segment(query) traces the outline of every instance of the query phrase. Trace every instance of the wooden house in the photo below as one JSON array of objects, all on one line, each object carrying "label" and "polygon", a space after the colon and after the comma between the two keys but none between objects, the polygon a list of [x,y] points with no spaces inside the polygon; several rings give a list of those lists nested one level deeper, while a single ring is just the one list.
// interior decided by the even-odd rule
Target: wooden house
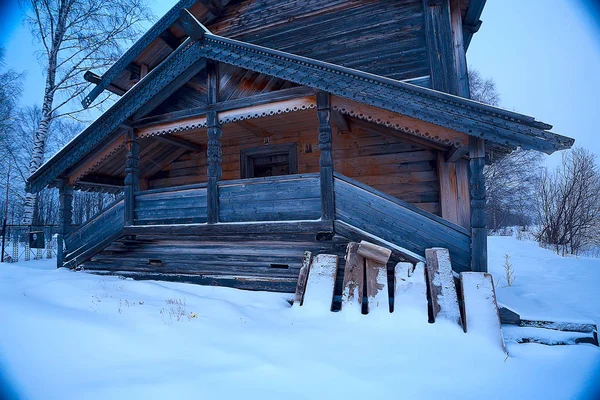
[{"label": "wooden house", "polygon": [[[487,271],[484,162],[519,147],[551,153],[572,146],[574,140],[550,132],[551,126],[530,117],[470,100],[465,52],[477,27],[485,0],[181,0],[101,77],[89,71],[85,78],[96,85],[84,102],[87,107],[106,89],[120,96],[116,103],[30,177],[28,187],[31,192],[54,186],[60,191],[60,267],[82,267],[91,272],[268,290],[294,291],[303,252],[344,254],[347,242],[364,239],[394,249],[391,261],[421,259],[427,247],[448,247],[455,271]],[[122,198],[80,226],[71,226],[72,190],[123,192]]]}]

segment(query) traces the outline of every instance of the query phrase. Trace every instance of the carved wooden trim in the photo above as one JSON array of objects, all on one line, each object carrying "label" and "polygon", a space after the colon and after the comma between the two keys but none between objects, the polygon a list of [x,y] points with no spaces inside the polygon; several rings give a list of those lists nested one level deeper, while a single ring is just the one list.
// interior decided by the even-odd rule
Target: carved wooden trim
[{"label": "carved wooden trim", "polygon": [[[256,106],[225,111],[217,113],[220,125],[246,120],[260,118],[267,116],[277,115],[316,108],[316,101],[314,95],[300,98],[288,100]],[[138,129],[138,137],[143,138],[147,137],[174,134],[208,127],[206,116],[202,117],[197,117],[171,122],[148,125]]]},{"label": "carved wooden trim", "polygon": [[549,152],[570,147],[574,143],[573,139],[544,131],[552,127],[530,117],[402,82],[267,48],[207,34],[201,40],[194,42],[188,39],[163,62],[130,90],[113,106],[55,156],[33,174],[28,183],[28,191],[38,191],[52,182],[68,168],[79,161],[109,137],[122,122],[131,116],[171,82],[203,58],[225,63],[311,87],[364,104],[403,115],[493,142],[509,148],[518,146]]},{"label": "carved wooden trim", "polygon": [[114,155],[125,146],[125,137],[121,135],[107,147],[99,152],[96,156],[82,165],[69,175],[69,185],[76,186],[81,178],[93,171],[103,163]]},{"label": "carved wooden trim", "polygon": [[393,113],[338,97],[332,97],[332,109],[343,114],[356,118],[394,129],[411,135],[425,138],[429,140],[449,146],[468,146],[469,140],[469,136],[463,133],[448,129],[407,116]]}]

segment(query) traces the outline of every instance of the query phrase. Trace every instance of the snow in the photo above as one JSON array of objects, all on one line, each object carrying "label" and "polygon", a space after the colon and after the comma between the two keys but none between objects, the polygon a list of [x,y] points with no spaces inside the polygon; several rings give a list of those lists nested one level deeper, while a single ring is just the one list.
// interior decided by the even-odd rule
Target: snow
[{"label": "snow", "polygon": [[396,318],[403,318],[406,311],[423,310],[427,308],[427,291],[425,277],[424,263],[419,262],[415,265],[414,270],[412,264],[403,262],[399,262],[395,267],[394,310],[393,316]]},{"label": "snow", "polygon": [[[489,245],[488,268],[494,279],[498,301],[520,314],[522,319],[564,322],[594,323],[600,326],[600,259],[580,257],[560,257],[550,250],[539,247],[536,242],[527,240],[520,241],[513,237],[490,237]],[[514,270],[515,280],[514,284],[508,287],[504,278],[505,253],[509,255]]]},{"label": "snow", "polygon": [[439,312],[436,317],[436,321],[441,318],[457,323],[461,320],[452,267],[448,250],[444,248],[434,248],[432,252],[433,257],[437,257],[437,263],[438,267],[437,272],[433,272],[432,286],[436,286],[440,288],[440,292],[437,297],[437,302],[440,308]]},{"label": "snow", "polygon": [[461,283],[466,323],[467,332],[472,335],[477,335],[489,339],[492,343],[500,346],[504,349],[505,346],[503,341],[501,329],[491,275],[478,272],[461,272]]},{"label": "snow", "polygon": [[[477,399],[597,399],[599,394],[600,350],[593,345],[552,346],[507,342],[509,357],[486,339],[463,333],[459,326],[443,320],[428,325],[426,311],[409,313],[401,320],[382,313],[365,317],[315,310],[308,307],[290,307],[291,294],[266,293],[165,282],[127,280],[55,269],[55,259],[0,265],[0,376],[22,399],[195,399],[199,398],[324,399],[404,398],[417,399],[448,398]],[[539,315],[600,320],[597,290],[600,285],[600,261],[591,259],[561,259],[531,243],[509,238],[490,238],[490,268],[502,274],[503,252],[508,252],[515,267],[516,284],[509,288],[497,287],[498,298],[519,312],[526,308],[533,318]]]}]

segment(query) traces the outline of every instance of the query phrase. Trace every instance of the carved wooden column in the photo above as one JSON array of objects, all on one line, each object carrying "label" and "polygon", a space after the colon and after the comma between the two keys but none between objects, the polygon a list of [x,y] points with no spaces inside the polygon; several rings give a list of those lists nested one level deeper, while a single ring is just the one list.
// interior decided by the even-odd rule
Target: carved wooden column
[{"label": "carved wooden column", "polygon": [[332,221],[335,216],[333,167],[332,146],[332,131],[330,121],[331,112],[330,107],[330,98],[329,93],[323,92],[317,92],[317,110],[319,122],[319,131],[320,165],[321,200],[322,204],[322,213],[321,220]]},{"label": "carved wooden column", "polygon": [[[219,222],[219,203],[218,182],[222,177],[222,169],[221,165],[222,157],[222,152],[220,140],[222,134],[222,130],[218,120],[218,113],[210,110],[207,114],[207,132],[208,136],[207,153],[208,168],[207,169],[207,223],[212,224]],[[207,72],[207,102],[209,105],[218,102],[219,88],[218,65],[212,61],[208,61],[206,66]]]},{"label": "carved wooden column", "polygon": [[471,270],[481,272],[487,272],[487,241],[486,218],[486,197],[485,178],[483,172],[485,164],[485,148],[483,139],[470,137],[470,182],[471,204]]},{"label": "carved wooden column", "polygon": [[57,267],[59,268],[64,266],[64,258],[66,247],[64,241],[64,237],[71,231],[72,217],[73,191],[72,186],[68,185],[67,179],[62,179],[58,185],[59,193],[59,221],[57,241]]},{"label": "carved wooden column", "polygon": [[208,144],[207,148],[208,170],[207,201],[207,223],[213,224],[218,222],[219,214],[219,198],[217,182],[221,180],[222,174],[222,169],[221,165],[222,157],[222,152],[220,140],[222,133],[221,127],[218,120],[217,112],[211,111],[207,113],[207,122]]},{"label": "carved wooden column", "polygon": [[139,189],[139,145],[133,128],[129,128],[126,134],[126,147],[127,151],[125,167],[126,176],[124,183],[124,199],[125,225],[133,225],[135,217],[135,194]]}]

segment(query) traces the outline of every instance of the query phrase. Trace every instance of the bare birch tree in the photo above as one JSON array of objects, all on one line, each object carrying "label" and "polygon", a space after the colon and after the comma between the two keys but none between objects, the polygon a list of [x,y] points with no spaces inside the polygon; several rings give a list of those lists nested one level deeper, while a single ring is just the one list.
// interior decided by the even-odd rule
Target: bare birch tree
[{"label": "bare birch tree", "polygon": [[[83,78],[83,73],[88,70],[103,70],[115,61],[122,52],[124,45],[131,42],[139,36],[143,23],[149,19],[151,15],[143,0],[21,0],[29,24],[35,37],[40,45],[40,59],[44,68],[46,79],[41,108],[41,118],[35,134],[34,144],[29,165],[29,174],[34,173],[43,163],[51,123],[58,118],[65,117],[77,118],[82,109],[78,101],[90,86]],[[30,225],[33,220],[36,202],[36,194],[26,193],[23,222]]]}]

